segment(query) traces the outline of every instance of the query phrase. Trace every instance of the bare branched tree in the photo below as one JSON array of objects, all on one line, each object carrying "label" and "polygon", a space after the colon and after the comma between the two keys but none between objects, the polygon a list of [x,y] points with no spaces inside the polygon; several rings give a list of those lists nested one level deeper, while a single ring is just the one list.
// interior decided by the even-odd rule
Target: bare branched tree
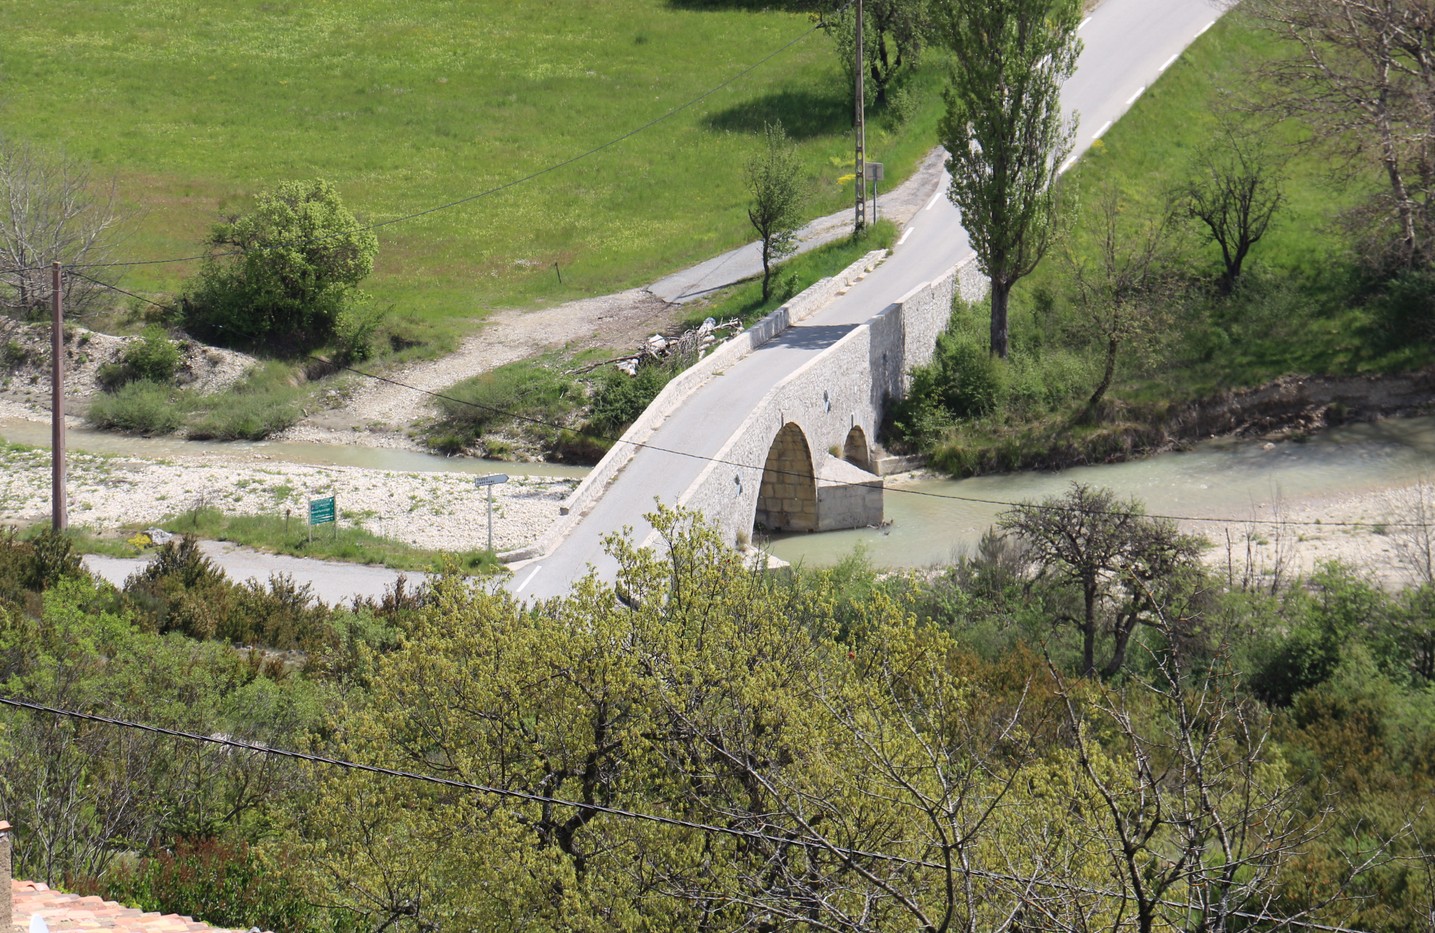
[{"label": "bare branched tree", "polygon": [[[1140,501],[1118,499],[1109,489],[1074,483],[1067,495],[1019,505],[1000,516],[999,527],[1022,538],[1029,546],[1031,556],[1040,571],[1079,589],[1082,614],[1062,616],[1082,634],[1083,675],[1110,677],[1120,671],[1138,625],[1151,624],[1193,566],[1204,542],[1181,533],[1171,521],[1147,517]],[[1104,662],[1098,663],[1098,642],[1109,641]]]},{"label": "bare branched tree", "polygon": [[1181,929],[1213,933],[1249,928],[1249,919],[1264,918],[1272,929],[1296,928],[1349,893],[1349,883],[1378,860],[1380,852],[1351,860],[1328,896],[1282,912],[1275,900],[1275,877],[1324,833],[1331,811],[1328,806],[1312,817],[1298,808],[1301,787],[1270,762],[1271,713],[1242,694],[1227,658],[1198,666],[1187,661],[1175,640],[1164,651],[1151,653],[1154,675],[1117,691],[1068,686],[1053,664],[1051,674],[1059,681],[1083,777],[1100,803],[1097,829],[1129,909],[1115,929]]},{"label": "bare branched tree", "polygon": [[1181,198],[1186,213],[1206,227],[1211,238],[1221,248],[1224,270],[1218,284],[1222,294],[1229,294],[1234,288],[1246,259],[1254,245],[1263,238],[1284,199],[1281,175],[1258,137],[1225,119],[1218,137],[1198,152]]},{"label": "bare branched tree", "polygon": [[[68,265],[101,263],[107,261],[119,220],[114,182],[95,182],[85,165],[63,156],[51,156],[27,144],[0,138],[0,237],[0,306],[8,315],[22,319],[45,314],[51,299],[51,265],[56,260]],[[92,306],[106,290],[92,279],[104,280],[103,270],[89,268],[85,276],[63,276],[62,295],[67,310],[81,313]]]},{"label": "bare branched tree", "polygon": [[1422,482],[1397,494],[1397,507],[1391,518],[1389,533],[1390,540],[1403,567],[1416,585],[1435,584],[1435,483]]},{"label": "bare branched tree", "polygon": [[1435,7],[1424,0],[1259,0],[1246,6],[1280,35],[1292,41],[1297,52],[1275,65],[1275,76],[1287,91],[1281,100],[1285,112],[1309,120],[1320,138],[1345,149],[1353,160],[1378,166],[1388,183],[1369,220],[1394,233],[1381,244],[1382,258],[1389,266],[1415,268],[1435,258]]},{"label": "bare branched tree", "polygon": [[1105,359],[1101,379],[1088,401],[1088,412],[1094,417],[1115,376],[1119,356],[1150,349],[1168,323],[1174,295],[1166,259],[1170,228],[1170,212],[1163,210],[1153,217],[1132,219],[1115,185],[1107,185],[1098,203],[1102,224],[1097,255],[1092,259],[1077,256],[1068,243],[1065,253],[1079,301],[1091,325],[1093,336],[1101,343]]}]

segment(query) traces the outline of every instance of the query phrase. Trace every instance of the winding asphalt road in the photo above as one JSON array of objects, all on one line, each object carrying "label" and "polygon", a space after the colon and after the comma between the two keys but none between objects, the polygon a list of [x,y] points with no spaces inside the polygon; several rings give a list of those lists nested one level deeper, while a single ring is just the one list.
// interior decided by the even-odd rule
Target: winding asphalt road
[{"label": "winding asphalt road", "polygon": [[[870,275],[819,312],[763,346],[702,387],[660,427],[553,553],[517,568],[509,588],[522,599],[541,599],[564,594],[592,565],[605,579],[613,576],[616,564],[601,551],[604,536],[631,525],[640,541],[651,531],[641,516],[652,509],[655,499],[675,503],[724,445],[758,400],[785,376],[827,349],[846,333],[915,288],[940,277],[972,253],[959,213],[939,189],[906,227],[892,256]],[[1063,89],[1064,105],[1081,116],[1075,152],[1087,150],[1179,56],[1184,49],[1215,22],[1223,9],[1219,0],[1106,0],[1080,27],[1084,47],[1076,72]]]},{"label": "winding asphalt road", "polygon": [[[655,433],[650,445],[685,454],[667,453],[649,448],[639,452],[555,552],[518,568],[508,585],[518,597],[530,599],[563,595],[590,565],[610,579],[615,567],[602,551],[601,538],[630,524],[642,538],[649,530],[641,515],[652,509],[655,498],[674,503],[772,385],[915,287],[938,278],[972,253],[958,213],[938,189],[908,224],[891,258],[851,290],[800,325],[762,347],[705,386]],[[1090,147],[1221,13],[1223,0],[1105,0],[1080,29],[1085,46],[1076,73],[1062,91],[1066,106],[1080,114],[1077,153]],[[235,578],[265,580],[272,572],[288,573],[329,603],[343,603],[358,595],[378,597],[398,575],[386,569],[267,555],[215,544],[211,556]],[[759,265],[751,245],[659,282],[672,300],[689,297],[716,282],[754,274]],[[119,584],[145,561],[88,557],[90,569]]]}]

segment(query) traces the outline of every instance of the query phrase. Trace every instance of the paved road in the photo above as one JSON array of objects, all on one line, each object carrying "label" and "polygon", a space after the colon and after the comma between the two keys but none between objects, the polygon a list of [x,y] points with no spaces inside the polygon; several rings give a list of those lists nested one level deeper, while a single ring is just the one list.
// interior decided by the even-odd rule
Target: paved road
[{"label": "paved road", "polygon": [[[602,552],[602,537],[627,525],[635,526],[641,539],[649,530],[641,518],[657,499],[673,503],[699,475],[707,459],[716,455],[753,407],[778,381],[837,341],[854,326],[866,320],[914,288],[941,276],[972,253],[958,213],[939,190],[906,228],[892,257],[864,280],[803,323],[765,345],[700,389],[688,403],[653,434],[649,448],[640,451],[557,550],[517,570],[510,587],[520,598],[544,598],[564,594],[590,564],[610,578],[616,567]],[[1214,0],[1106,0],[1080,29],[1085,46],[1076,73],[1063,90],[1065,106],[1081,115],[1076,151],[1081,153],[1119,117],[1179,54],[1221,14]],[[687,453],[666,453],[651,447]]]},{"label": "paved road", "polygon": [[[392,587],[400,573],[384,567],[269,554],[223,542],[202,541],[201,548],[235,583],[254,579],[263,584],[274,574],[287,574],[300,584],[309,586],[317,598],[331,605],[347,605],[356,597],[379,598]],[[149,562],[153,557],[126,559],[87,554],[83,563],[92,574],[122,587],[129,576]],[[406,573],[408,583],[415,584],[426,578],[424,574]]]}]

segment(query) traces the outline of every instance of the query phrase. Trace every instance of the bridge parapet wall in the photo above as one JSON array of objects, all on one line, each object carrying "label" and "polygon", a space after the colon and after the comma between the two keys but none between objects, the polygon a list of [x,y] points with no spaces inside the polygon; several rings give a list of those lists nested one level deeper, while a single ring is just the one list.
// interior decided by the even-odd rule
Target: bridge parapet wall
[{"label": "bridge parapet wall", "polygon": [[885,258],[886,250],[877,250],[868,254],[837,275],[821,280],[760,320],[741,334],[725,342],[669,382],[560,507],[560,518],[535,543],[500,555],[505,562],[525,560],[547,554],[562,541],[577,521],[632,459],[640,445],[648,441],[660,425],[706,382],[756,349],[827,305],[836,295],[875,268]]},{"label": "bridge parapet wall", "polygon": [[680,503],[702,513],[717,525],[728,542],[740,543],[751,530],[761,488],[763,468],[776,435],[788,423],[801,427],[819,471],[828,451],[841,452],[851,427],[859,426],[870,440],[875,437],[887,405],[908,388],[910,368],[931,360],[936,339],[948,322],[955,293],[970,301],[983,294],[984,284],[974,262],[966,262],[938,280],[919,287],[854,329],[769,391],[726,445],[681,498]]}]

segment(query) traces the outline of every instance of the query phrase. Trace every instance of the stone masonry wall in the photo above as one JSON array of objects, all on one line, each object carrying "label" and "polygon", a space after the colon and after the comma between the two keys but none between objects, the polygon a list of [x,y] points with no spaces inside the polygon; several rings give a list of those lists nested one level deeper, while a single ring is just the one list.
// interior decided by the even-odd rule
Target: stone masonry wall
[{"label": "stone masonry wall", "polygon": [[[886,405],[906,391],[911,367],[930,361],[936,339],[948,322],[954,293],[973,301],[985,293],[986,283],[971,259],[935,281],[919,287],[842,338],[838,343],[775,386],[754,409],[734,436],[680,499],[682,505],[701,511],[720,528],[726,540],[736,543],[746,538],[753,526],[764,466],[777,434],[789,423],[801,429],[817,471],[833,449],[840,453],[853,426],[861,428],[870,443],[875,441]],[[641,443],[710,377],[827,304],[838,292],[879,264],[882,254],[874,252],[832,279],[822,281],[720,348],[671,382],[623,437]],[[509,562],[549,553],[634,454],[632,443],[618,443],[565,503],[564,515],[535,545],[502,556]]]},{"label": "stone masonry wall", "polygon": [[795,424],[803,431],[817,468],[833,449],[840,452],[852,427],[859,426],[870,440],[875,438],[887,405],[908,387],[910,368],[930,360],[937,337],[949,320],[953,295],[959,291],[969,301],[983,294],[984,283],[974,262],[968,262],[939,279],[918,288],[843,337],[837,343],[774,387],[751,413],[733,437],[679,501],[702,513],[719,526],[725,540],[736,544],[746,539],[752,528],[762,481],[762,470],[777,434],[787,425]]}]

